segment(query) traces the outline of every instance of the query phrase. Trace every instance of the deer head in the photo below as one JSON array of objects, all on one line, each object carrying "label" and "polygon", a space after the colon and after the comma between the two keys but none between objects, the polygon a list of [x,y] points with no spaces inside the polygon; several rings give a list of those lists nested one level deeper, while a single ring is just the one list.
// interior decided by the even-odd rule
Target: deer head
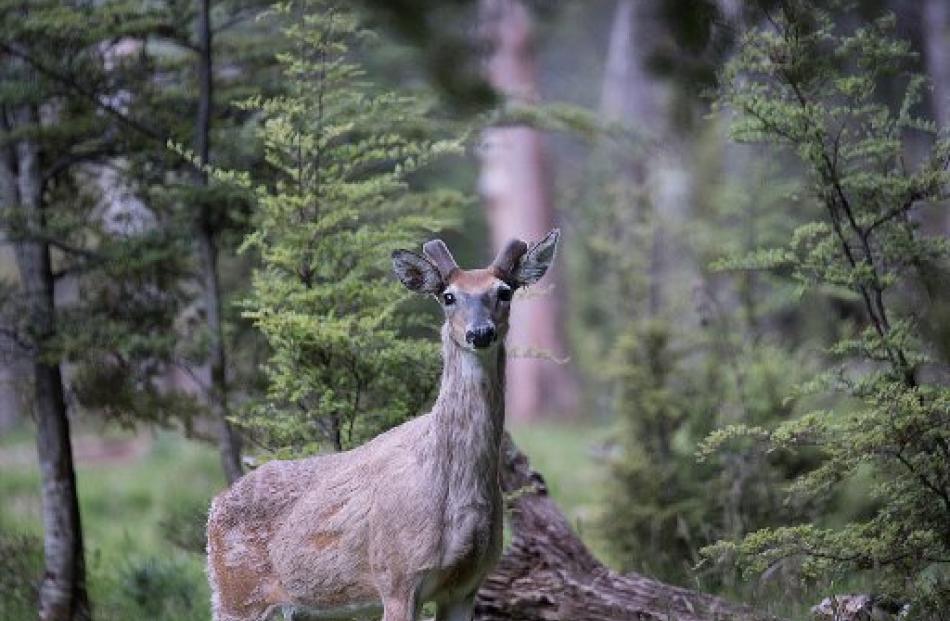
[{"label": "deer head", "polygon": [[484,350],[503,340],[507,333],[511,301],[515,290],[535,283],[543,277],[554,258],[559,232],[555,228],[541,240],[530,246],[522,240],[514,239],[507,243],[488,267],[480,269],[464,270],[459,267],[443,241],[437,239],[424,243],[422,255],[406,250],[397,250],[392,255],[394,271],[401,282],[411,291],[435,296],[441,303],[453,342],[460,347],[471,350]]}]

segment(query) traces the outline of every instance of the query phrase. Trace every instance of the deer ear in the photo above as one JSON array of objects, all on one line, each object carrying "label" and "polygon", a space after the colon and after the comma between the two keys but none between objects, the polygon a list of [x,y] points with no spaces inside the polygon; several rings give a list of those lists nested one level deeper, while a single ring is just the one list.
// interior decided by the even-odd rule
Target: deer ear
[{"label": "deer ear", "polygon": [[536,283],[543,277],[555,258],[557,244],[560,234],[559,229],[553,229],[544,238],[530,246],[526,252],[522,255],[512,271],[512,277],[517,286],[526,286]]},{"label": "deer ear", "polygon": [[445,288],[445,284],[437,267],[426,258],[415,253],[405,250],[397,250],[392,253],[393,270],[398,278],[409,290],[419,293],[437,295]]}]

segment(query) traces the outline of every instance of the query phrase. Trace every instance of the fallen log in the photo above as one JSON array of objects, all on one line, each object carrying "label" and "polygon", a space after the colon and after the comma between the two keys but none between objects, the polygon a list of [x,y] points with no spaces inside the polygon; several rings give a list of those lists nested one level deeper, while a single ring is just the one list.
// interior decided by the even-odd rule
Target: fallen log
[{"label": "fallen log", "polygon": [[512,541],[492,574],[487,578],[477,596],[475,621],[763,621],[776,619],[749,607],[695,591],[666,584],[638,574],[619,574],[606,567],[594,557],[574,532],[566,518],[549,496],[543,478],[530,468],[527,458],[506,435],[503,450],[502,486],[509,500]]},{"label": "fallen log", "polygon": [[908,605],[887,597],[883,597],[872,594],[840,594],[827,597],[811,609],[812,615],[816,621],[889,621],[906,617],[909,611]]}]

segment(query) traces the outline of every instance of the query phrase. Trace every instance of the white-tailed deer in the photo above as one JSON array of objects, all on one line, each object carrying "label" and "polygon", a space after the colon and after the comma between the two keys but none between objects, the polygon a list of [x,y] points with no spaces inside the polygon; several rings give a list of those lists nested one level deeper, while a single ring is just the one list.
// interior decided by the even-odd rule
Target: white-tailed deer
[{"label": "white-tailed deer", "polygon": [[509,306],[515,289],[538,282],[554,258],[558,234],[556,230],[530,247],[523,241],[511,240],[487,269],[461,270],[441,240],[425,243],[424,256],[402,250],[393,253],[394,271],[409,290],[438,297],[446,315],[442,333],[443,370],[439,394],[430,413],[409,421],[348,452],[290,461],[271,461],[240,480],[212,501],[208,524],[208,569],[215,621],[262,621],[282,613],[285,619],[343,619],[383,613],[383,621],[416,621],[423,602],[436,602],[438,621],[470,621],[476,589],[501,554],[503,507],[498,471],[504,420],[504,340],[508,328]]}]

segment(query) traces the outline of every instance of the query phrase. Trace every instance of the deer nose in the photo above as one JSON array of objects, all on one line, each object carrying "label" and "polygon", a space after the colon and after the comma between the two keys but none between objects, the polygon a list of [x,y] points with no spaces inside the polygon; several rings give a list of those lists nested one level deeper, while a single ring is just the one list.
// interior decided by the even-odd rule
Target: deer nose
[{"label": "deer nose", "polygon": [[466,333],[466,341],[478,348],[483,348],[488,346],[494,341],[496,333],[494,327],[490,325],[484,325],[470,328]]}]

